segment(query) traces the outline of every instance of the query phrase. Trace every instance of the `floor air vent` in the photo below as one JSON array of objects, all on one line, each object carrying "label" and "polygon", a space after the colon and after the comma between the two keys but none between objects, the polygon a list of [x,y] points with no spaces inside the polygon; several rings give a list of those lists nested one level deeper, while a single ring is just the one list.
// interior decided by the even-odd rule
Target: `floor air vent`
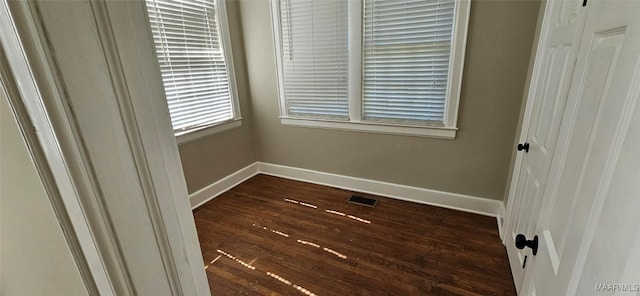
[{"label": "floor air vent", "polygon": [[347,201],[351,203],[372,207],[373,207],[377,204],[377,200],[375,199],[364,197],[353,195],[347,200]]}]

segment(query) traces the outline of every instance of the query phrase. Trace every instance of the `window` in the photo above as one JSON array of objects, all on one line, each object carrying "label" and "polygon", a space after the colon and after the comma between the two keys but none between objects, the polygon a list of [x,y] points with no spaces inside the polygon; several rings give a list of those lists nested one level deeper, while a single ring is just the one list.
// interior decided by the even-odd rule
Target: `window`
[{"label": "window", "polygon": [[180,142],[184,135],[191,133],[188,137],[198,134],[219,131],[240,125],[240,117],[236,94],[235,84],[224,1],[208,0],[146,0],[146,4],[156,52],[174,131]]},{"label": "window", "polygon": [[348,41],[348,1],[293,1],[283,0],[281,8],[283,13],[282,31],[284,98],[287,112],[289,116],[328,118],[347,120],[349,115],[348,84],[348,62],[349,58]]},{"label": "window", "polygon": [[282,123],[292,125],[435,137],[453,139],[457,128],[457,115],[470,0],[369,0],[355,1],[271,0],[277,61]]}]

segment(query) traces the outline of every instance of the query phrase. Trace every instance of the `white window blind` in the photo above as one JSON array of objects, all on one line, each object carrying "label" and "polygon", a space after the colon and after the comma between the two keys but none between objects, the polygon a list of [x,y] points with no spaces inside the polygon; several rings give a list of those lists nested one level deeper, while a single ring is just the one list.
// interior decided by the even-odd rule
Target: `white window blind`
[{"label": "white window blind", "polygon": [[146,0],[148,14],[169,108],[174,132],[179,133],[211,125],[234,118],[234,111],[231,97],[229,73],[222,44],[216,2],[215,0]]},{"label": "white window blind", "polygon": [[342,0],[281,0],[280,5],[282,54],[283,72],[283,95],[287,114],[291,116],[323,118],[332,118],[342,120],[348,120],[349,109],[348,90],[348,69],[349,65],[348,38],[348,1]]},{"label": "white window blind", "polygon": [[455,0],[419,0],[397,1],[365,0],[363,10],[363,80],[362,90],[363,98],[363,120],[374,120],[422,123],[429,124],[440,124],[444,122],[452,41],[452,34],[454,19]]}]

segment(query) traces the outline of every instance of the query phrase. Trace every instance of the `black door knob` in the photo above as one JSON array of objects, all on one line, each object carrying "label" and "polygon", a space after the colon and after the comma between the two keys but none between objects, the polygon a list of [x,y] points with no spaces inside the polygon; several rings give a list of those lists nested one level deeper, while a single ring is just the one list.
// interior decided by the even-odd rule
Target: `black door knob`
[{"label": "black door knob", "polygon": [[529,150],[529,144],[530,143],[526,142],[523,144],[518,144],[517,146],[517,150],[520,151],[524,150],[527,154]]},{"label": "black door knob", "polygon": [[515,246],[519,249],[523,249],[526,247],[528,247],[532,249],[532,254],[535,256],[537,254],[538,246],[538,237],[536,234],[533,239],[534,240],[527,240],[524,234],[518,234],[515,239]]}]

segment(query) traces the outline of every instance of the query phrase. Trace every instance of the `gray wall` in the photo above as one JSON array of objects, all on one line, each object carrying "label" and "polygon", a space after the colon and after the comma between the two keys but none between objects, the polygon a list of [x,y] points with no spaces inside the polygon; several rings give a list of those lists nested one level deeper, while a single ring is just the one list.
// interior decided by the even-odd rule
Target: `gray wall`
[{"label": "gray wall", "polygon": [[472,1],[465,65],[463,77],[459,123],[460,130],[455,140],[442,140],[426,138],[374,134],[284,126],[280,124],[269,1],[241,0],[240,4],[248,78],[251,97],[254,147],[257,159],[261,161],[370,179],[502,200],[504,192],[527,72],[539,7],[539,1],[499,1],[477,0]]},{"label": "gray wall", "polygon": [[179,146],[180,155],[189,193],[192,193],[219,180],[232,173],[256,161],[252,139],[251,122],[251,105],[248,88],[241,26],[240,21],[239,3],[235,1],[227,1],[227,8],[237,84],[240,105],[243,124],[240,128],[203,138],[197,141],[184,144]]},{"label": "gray wall", "polygon": [[13,115],[9,107],[7,99],[2,89],[0,88],[0,244],[0,295],[10,296],[35,295],[88,295],[85,287],[48,198]]}]

